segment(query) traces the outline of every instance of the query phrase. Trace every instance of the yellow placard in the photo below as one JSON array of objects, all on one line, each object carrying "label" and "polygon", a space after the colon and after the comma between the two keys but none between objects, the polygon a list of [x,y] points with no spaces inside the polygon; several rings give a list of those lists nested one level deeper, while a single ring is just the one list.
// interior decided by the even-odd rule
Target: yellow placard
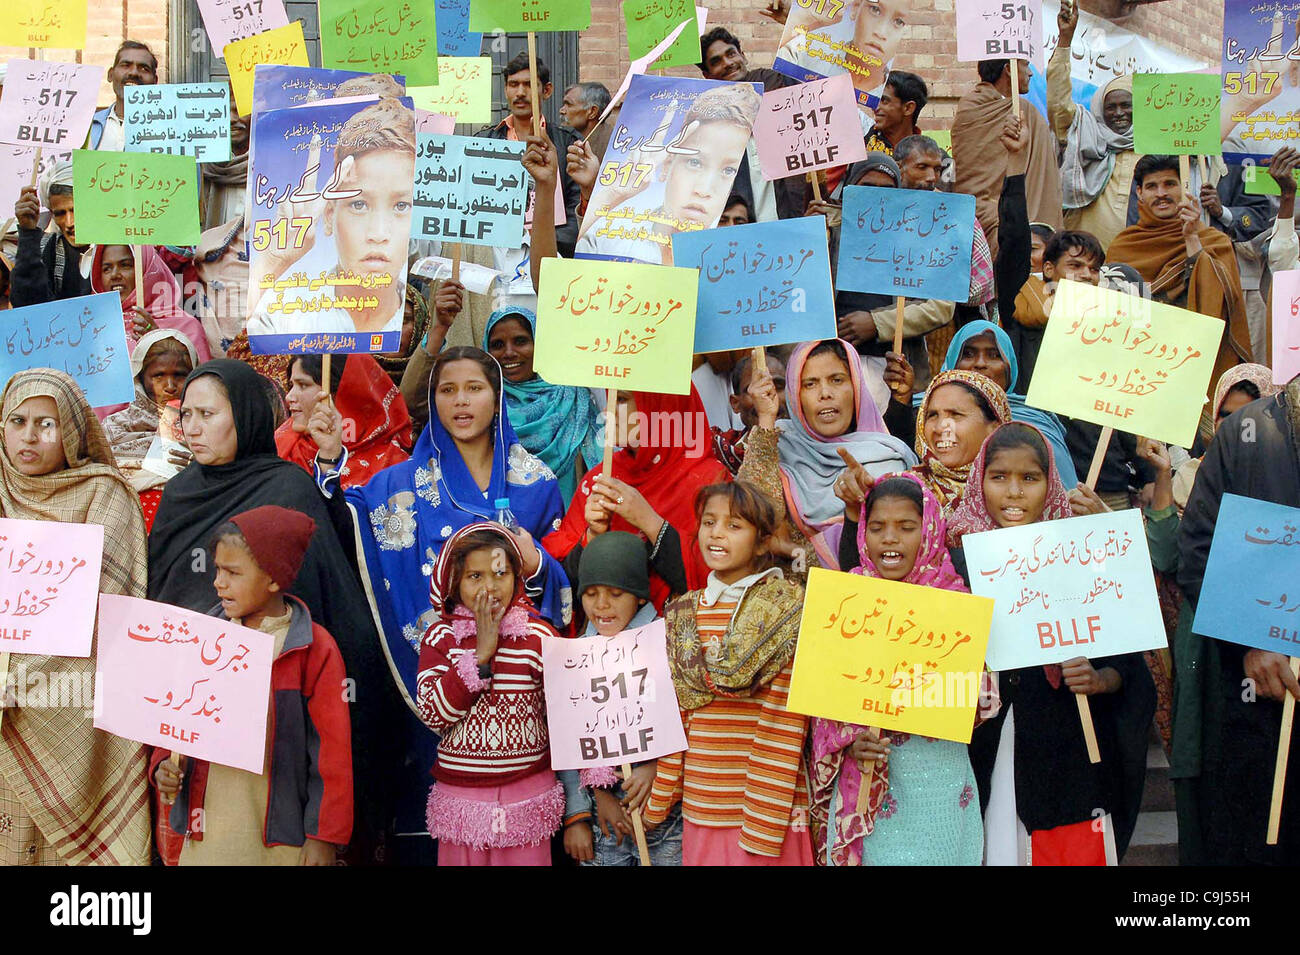
[{"label": "yellow placard", "polygon": [[791,711],[850,723],[969,743],[973,728],[994,604],[991,599],[934,588],[814,568],[809,575],[787,709]]},{"label": "yellow placard", "polygon": [[699,269],[595,260],[548,257],[542,261],[537,310],[535,368],[545,381],[556,384],[685,395],[690,392]]},{"label": "yellow placard", "polygon": [[310,67],[301,22],[295,20],[284,26],[229,43],[223,50],[238,111],[242,115],[247,115],[251,110],[255,66],[262,64],[268,64]]},{"label": "yellow placard", "polygon": [[0,45],[36,48],[82,49],[86,46],[87,30],[87,0],[18,0],[10,7],[11,12],[0,19]]},{"label": "yellow placard", "polygon": [[490,57],[440,57],[438,59],[438,84],[434,86],[408,86],[407,92],[412,98],[415,107],[432,112],[455,117],[460,123],[483,124],[491,122],[491,94],[492,66]]},{"label": "yellow placard", "polygon": [[1183,447],[1192,445],[1225,326],[1222,320],[1154,301],[1064,279],[1059,283],[1027,396],[1028,405]]}]

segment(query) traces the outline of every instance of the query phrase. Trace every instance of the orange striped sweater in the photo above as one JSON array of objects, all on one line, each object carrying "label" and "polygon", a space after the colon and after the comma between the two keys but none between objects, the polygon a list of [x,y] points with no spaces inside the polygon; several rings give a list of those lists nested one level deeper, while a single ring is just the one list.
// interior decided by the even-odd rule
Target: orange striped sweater
[{"label": "orange striped sweater", "polygon": [[[740,847],[759,856],[777,857],[793,820],[807,819],[807,777],[802,754],[808,719],[785,709],[792,671],[788,665],[768,686],[754,696],[743,699],[719,696],[704,707],[682,713],[688,744],[686,752],[660,758],[645,819],[658,825],[680,800],[684,817],[696,825],[715,828],[741,828]],[[711,648],[724,638],[737,603],[720,601],[711,608],[697,603],[697,627],[707,663]]]}]

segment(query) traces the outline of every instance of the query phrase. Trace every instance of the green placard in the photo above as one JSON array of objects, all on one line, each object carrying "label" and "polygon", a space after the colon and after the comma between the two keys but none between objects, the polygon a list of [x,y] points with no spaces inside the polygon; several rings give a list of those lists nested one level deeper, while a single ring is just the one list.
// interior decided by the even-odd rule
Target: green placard
[{"label": "green placard", "polygon": [[[1281,195],[1281,190],[1279,184],[1270,174],[1266,166],[1252,165],[1243,165],[1243,185],[1245,193],[1251,195]],[[1300,169],[1293,170],[1293,176],[1300,185]]]},{"label": "green placard", "polygon": [[666,37],[683,21],[690,21],[666,52],[649,65],[649,69],[661,69],[677,66],[687,66],[697,64],[701,58],[698,30],[694,24],[696,17],[693,0],[624,0],[623,11],[626,25],[629,58],[634,61],[644,56]]},{"label": "green placard", "polygon": [[321,65],[326,68],[397,74],[405,74],[409,85],[432,85],[438,82],[435,10],[433,3],[413,4],[404,0],[319,0],[321,47]]},{"label": "green placard", "polygon": [[194,245],[200,234],[198,212],[197,165],[194,157],[146,153],[128,153],[75,150],[73,154],[74,190],[76,201],[78,241],[88,244]]},{"label": "green placard", "polygon": [[491,32],[495,30],[510,32],[552,32],[588,30],[591,24],[591,0],[470,0],[469,29],[476,32]]},{"label": "green placard", "polygon": [[1133,77],[1134,149],[1138,154],[1221,155],[1220,121],[1221,79],[1218,74],[1138,74]]}]

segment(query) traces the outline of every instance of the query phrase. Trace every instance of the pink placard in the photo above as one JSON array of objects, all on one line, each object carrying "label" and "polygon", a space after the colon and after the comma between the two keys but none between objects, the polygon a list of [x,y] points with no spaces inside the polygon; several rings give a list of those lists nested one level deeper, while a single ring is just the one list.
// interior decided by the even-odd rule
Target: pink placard
[{"label": "pink placard", "polygon": [[260,774],[264,768],[274,637],[218,618],[147,600],[106,594],[100,596],[94,726],[123,738]]},{"label": "pink placard", "polygon": [[1041,71],[1043,67],[1043,45],[1042,4],[1040,0],[956,0],[957,57],[960,62],[976,62],[987,59],[1019,59],[1028,61]]},{"label": "pink placard", "polygon": [[854,88],[849,74],[839,74],[829,78],[796,85],[765,93],[753,131],[764,178],[770,180],[793,176],[860,161],[867,155]]},{"label": "pink placard", "polygon": [[79,524],[0,518],[0,652],[81,657],[90,656],[94,624],[94,606],[99,587],[105,528],[95,523]]},{"label": "pink placard", "polygon": [[1273,381],[1277,384],[1286,384],[1300,372],[1300,270],[1289,270],[1274,273],[1272,292],[1273,309],[1272,320],[1272,359]]},{"label": "pink placard", "polygon": [[104,69],[99,66],[24,60],[9,60],[0,103],[0,143],[41,147],[46,150],[62,152],[81,147],[88,134]]},{"label": "pink placard", "polygon": [[220,57],[225,46],[231,42],[288,25],[289,21],[282,0],[197,0],[202,19],[215,55]]},{"label": "pink placard", "polygon": [[687,744],[667,660],[664,621],[659,621],[609,637],[543,638],[543,669],[552,765],[555,770],[603,767],[644,761],[684,750]]},{"label": "pink placard", "polygon": [[455,117],[415,108],[415,120],[416,134],[421,133],[443,135],[453,135],[456,122]]}]

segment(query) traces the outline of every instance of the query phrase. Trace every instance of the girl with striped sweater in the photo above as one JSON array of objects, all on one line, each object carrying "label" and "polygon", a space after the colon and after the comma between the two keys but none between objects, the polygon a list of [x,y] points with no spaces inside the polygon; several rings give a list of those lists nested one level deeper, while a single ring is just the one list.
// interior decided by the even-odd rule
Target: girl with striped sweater
[{"label": "girl with striped sweater", "polygon": [[803,751],[808,719],[785,710],[803,600],[802,586],[784,580],[781,569],[772,565],[771,548],[776,526],[775,506],[750,485],[738,482],[704,487],[697,496],[698,544],[710,572],[705,587],[669,602],[665,612],[670,666],[688,740],[687,751],[660,759],[644,818],[650,827],[662,823],[676,804],[682,804],[682,865],[811,865],[813,860],[807,828],[807,774]]},{"label": "girl with striped sweater", "polygon": [[521,554],[513,537],[497,524],[477,521],[453,534],[438,555],[431,583],[431,602],[440,617],[424,635],[419,662],[417,703],[422,720],[441,737],[426,814],[430,833],[438,842],[439,865],[550,865],[550,838],[560,827],[564,809],[564,790],[551,769],[542,679],[541,636],[559,636],[551,626],[539,617],[525,593]]}]

